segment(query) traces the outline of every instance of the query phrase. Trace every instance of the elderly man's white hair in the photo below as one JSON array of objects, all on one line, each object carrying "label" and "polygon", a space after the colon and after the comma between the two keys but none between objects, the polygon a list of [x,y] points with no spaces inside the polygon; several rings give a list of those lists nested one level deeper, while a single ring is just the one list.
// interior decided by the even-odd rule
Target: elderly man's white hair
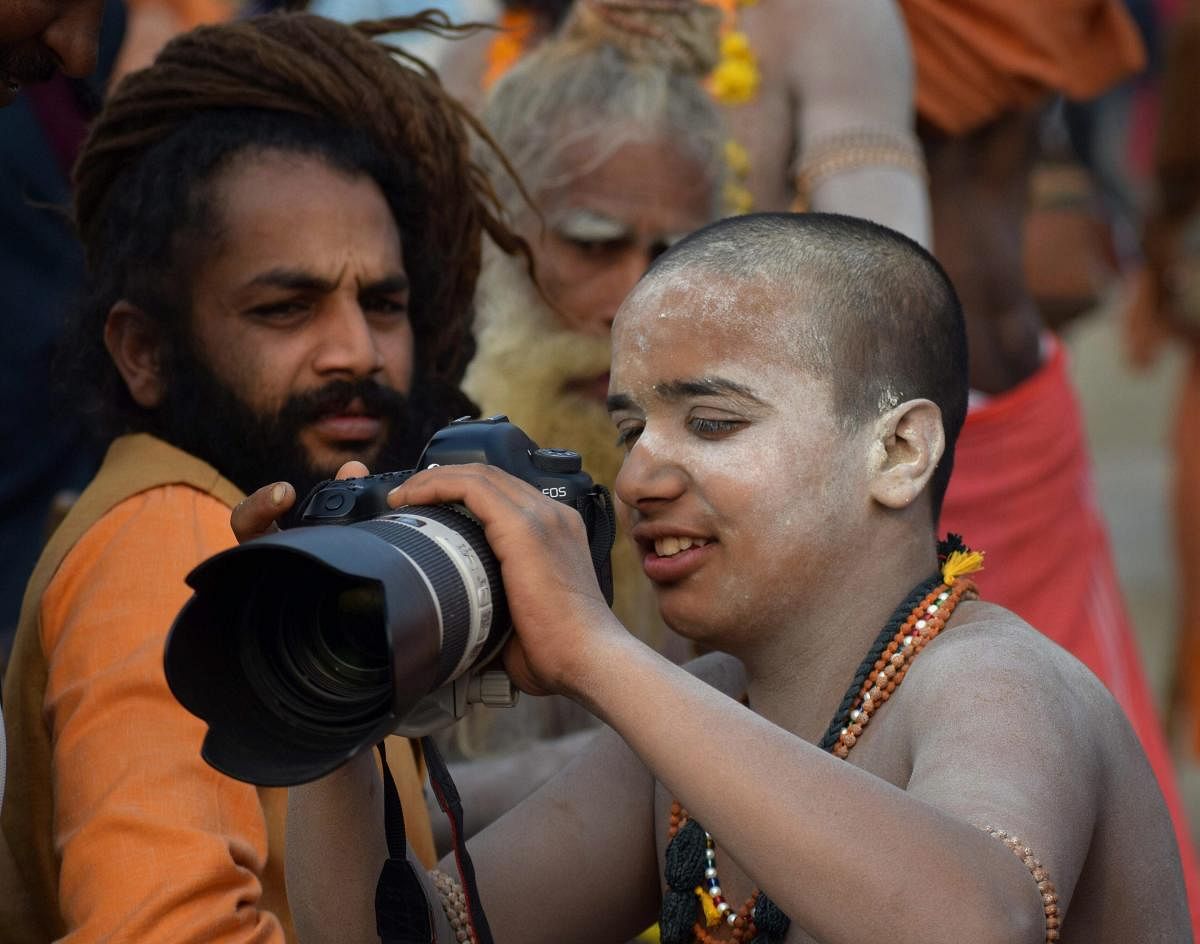
[{"label": "elderly man's white hair", "polygon": [[[718,216],[725,170],[725,133],[721,116],[700,81],[716,65],[718,11],[695,0],[667,0],[644,6],[611,0],[579,0],[557,37],[541,46],[505,75],[486,101],[481,119],[532,195],[570,184],[573,177],[600,165],[627,142],[665,138],[705,169],[712,183],[712,217]],[[515,218],[525,210],[515,184],[501,167],[491,168],[499,195]],[[563,160],[567,150],[586,143],[587,161],[583,167]],[[495,157],[484,152],[478,159],[485,162]]]}]

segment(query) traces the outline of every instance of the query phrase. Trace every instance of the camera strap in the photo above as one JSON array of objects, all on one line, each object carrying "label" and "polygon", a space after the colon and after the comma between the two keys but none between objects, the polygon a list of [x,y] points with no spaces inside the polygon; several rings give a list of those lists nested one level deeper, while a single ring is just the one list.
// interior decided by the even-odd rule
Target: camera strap
[{"label": "camera strap", "polygon": [[377,883],[375,899],[376,928],[383,944],[430,944],[433,940],[434,919],[422,884],[414,869],[421,867],[408,860],[405,827],[399,794],[387,761],[385,745],[381,742],[377,745],[384,779],[385,831],[389,854]]},{"label": "camera strap", "polygon": [[589,549],[594,569],[606,601],[611,607],[614,597],[613,580],[611,564],[611,552],[616,536],[616,516],[610,492],[605,486],[595,485],[593,490],[578,497],[574,505],[584,520],[589,537]]},{"label": "camera strap", "polygon": [[[385,825],[389,856],[383,867],[375,892],[377,930],[384,944],[430,944],[433,940],[434,921],[429,911],[430,906],[414,865],[408,860],[403,812],[397,788],[387,763],[383,742],[378,745],[384,776]],[[466,847],[461,799],[447,766],[432,738],[424,736],[420,743],[434,793],[450,824],[454,851],[461,884],[467,901],[472,940],[478,944],[493,944],[493,938],[480,901],[473,865]]]}]

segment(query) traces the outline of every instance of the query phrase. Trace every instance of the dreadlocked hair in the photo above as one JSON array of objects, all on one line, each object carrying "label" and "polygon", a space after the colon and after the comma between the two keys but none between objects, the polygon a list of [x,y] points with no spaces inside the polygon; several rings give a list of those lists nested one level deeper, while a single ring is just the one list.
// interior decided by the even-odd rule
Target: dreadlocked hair
[{"label": "dreadlocked hair", "polygon": [[[102,345],[103,325],[113,303],[126,298],[159,324],[167,348],[183,329],[190,309],[190,277],[220,227],[205,192],[234,159],[248,152],[276,150],[320,157],[339,171],[369,175],[380,186],[396,218],[408,278],[415,347],[415,394],[427,403],[442,396],[448,416],[430,422],[431,428],[474,407],[456,388],[473,351],[469,321],[484,232],[505,252],[529,257],[526,245],[500,219],[498,202],[486,173],[471,157],[473,145],[495,150],[487,131],[445,91],[430,68],[413,57],[374,39],[380,35],[414,29],[444,35],[458,32],[442,14],[430,12],[348,26],[305,13],[277,13],[195,30],[170,41],[150,68],[131,74],[116,88],[93,127],[75,169],[75,222],[90,273],[87,297],[76,316],[65,371],[92,387],[93,409],[115,426],[107,435],[145,425]],[[495,152],[488,163],[511,174],[506,158]]]}]

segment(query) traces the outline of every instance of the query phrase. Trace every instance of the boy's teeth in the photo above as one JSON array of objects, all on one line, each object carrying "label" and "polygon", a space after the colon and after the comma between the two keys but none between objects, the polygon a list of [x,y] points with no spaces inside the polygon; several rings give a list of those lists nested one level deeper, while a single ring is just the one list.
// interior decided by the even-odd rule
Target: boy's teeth
[{"label": "boy's teeth", "polygon": [[655,544],[656,554],[661,557],[672,556],[684,550],[689,549],[694,546],[701,547],[707,543],[707,539],[686,537],[671,537],[656,539]]}]

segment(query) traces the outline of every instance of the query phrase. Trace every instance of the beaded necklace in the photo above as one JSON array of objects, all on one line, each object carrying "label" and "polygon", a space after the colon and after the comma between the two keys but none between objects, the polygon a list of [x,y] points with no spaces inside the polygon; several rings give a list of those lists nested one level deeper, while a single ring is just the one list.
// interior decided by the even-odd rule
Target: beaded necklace
[{"label": "beaded necklace", "polygon": [[[944,627],[959,602],[978,597],[973,582],[961,578],[982,568],[982,553],[969,551],[955,534],[939,544],[940,572],[917,585],[892,615],[859,667],[818,746],[845,760],[879,707],[887,701],[904,678],[914,658]],[[722,944],[709,928],[729,927],[733,941],[755,944],[780,944],[787,932],[791,920],[758,889],[737,910],[726,900],[717,869],[715,839],[677,802],[672,802],[664,874],[667,885],[660,921],[661,944]]]}]

